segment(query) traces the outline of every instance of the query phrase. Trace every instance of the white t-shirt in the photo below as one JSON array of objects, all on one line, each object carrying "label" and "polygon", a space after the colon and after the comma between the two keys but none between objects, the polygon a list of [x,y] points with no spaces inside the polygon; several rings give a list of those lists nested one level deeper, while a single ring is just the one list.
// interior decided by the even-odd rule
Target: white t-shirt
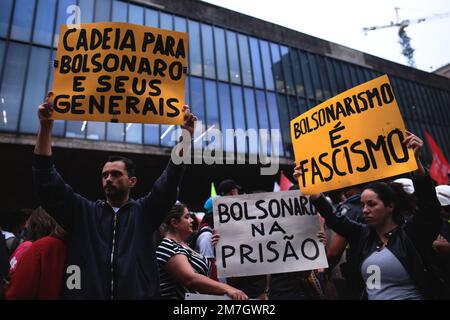
[{"label": "white t-shirt", "polygon": [[[196,242],[196,246],[200,254],[207,258],[215,258],[214,251],[211,241],[212,236],[212,232],[204,231],[198,237]],[[206,228],[210,228],[208,227],[204,227],[201,229]]]}]

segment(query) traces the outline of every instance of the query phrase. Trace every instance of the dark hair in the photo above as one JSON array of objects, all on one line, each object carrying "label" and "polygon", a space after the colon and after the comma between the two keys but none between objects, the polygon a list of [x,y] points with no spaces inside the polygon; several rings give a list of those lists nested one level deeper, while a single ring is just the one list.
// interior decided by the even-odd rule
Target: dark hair
[{"label": "dark hair", "polygon": [[37,207],[33,212],[28,220],[27,225],[27,230],[26,239],[31,241],[35,241],[42,238],[46,236],[52,236],[64,240],[66,236],[66,231],[41,207]]},{"label": "dark hair", "polygon": [[107,162],[111,162],[120,161],[124,162],[126,171],[127,171],[129,177],[131,177],[135,176],[136,168],[136,166],[133,160],[130,159],[122,156],[115,155],[111,155],[110,157],[109,155]]},{"label": "dark hair", "polygon": [[213,214],[211,213],[206,213],[203,217],[201,223],[202,226],[206,225],[212,228],[214,228],[214,223]]},{"label": "dark hair", "polygon": [[190,213],[190,217],[193,219],[192,228],[194,231],[194,232],[198,230],[199,226],[199,222],[196,215],[194,213]]},{"label": "dark hair", "polygon": [[33,210],[34,209],[25,208],[24,209],[16,210],[9,211],[0,213],[0,226],[3,230],[8,231],[14,233],[19,232],[22,227],[30,216]]},{"label": "dark hair", "polygon": [[185,204],[181,203],[176,203],[169,212],[164,221],[164,223],[166,226],[168,231],[174,231],[174,229],[170,223],[171,219],[175,219],[177,222],[180,221],[180,220],[184,213],[185,208],[187,208],[187,206]]},{"label": "dark hair", "polygon": [[415,209],[415,205],[414,196],[410,195],[404,191],[403,186],[398,183],[372,182],[363,188],[363,190],[369,189],[376,193],[385,206],[392,204],[394,205],[393,214],[393,219],[397,224],[401,224],[404,220],[404,216],[412,213]]}]

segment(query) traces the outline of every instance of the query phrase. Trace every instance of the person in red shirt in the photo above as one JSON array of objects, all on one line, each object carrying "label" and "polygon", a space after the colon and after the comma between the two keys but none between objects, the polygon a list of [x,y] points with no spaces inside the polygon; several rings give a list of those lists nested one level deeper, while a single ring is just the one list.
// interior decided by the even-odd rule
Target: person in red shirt
[{"label": "person in red shirt", "polygon": [[52,231],[47,236],[27,235],[37,239],[23,255],[13,274],[9,285],[6,291],[6,299],[59,299],[62,291],[67,252],[67,247],[65,242],[66,234],[64,230],[57,224],[55,220],[46,213],[42,208],[38,208],[36,213],[39,217],[39,226],[32,229],[39,232],[48,228]]}]

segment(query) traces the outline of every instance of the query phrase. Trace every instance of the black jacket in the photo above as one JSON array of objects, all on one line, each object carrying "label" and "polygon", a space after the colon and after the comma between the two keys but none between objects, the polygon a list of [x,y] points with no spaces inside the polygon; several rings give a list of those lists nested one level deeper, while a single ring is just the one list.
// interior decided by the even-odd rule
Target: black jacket
[{"label": "black jacket", "polygon": [[[418,179],[413,179],[416,197],[418,201],[419,209],[407,222],[392,230],[386,235],[388,239],[387,248],[396,256],[420,291],[427,298],[440,298],[442,284],[431,261],[432,251],[432,244],[440,231],[440,205],[436,196],[435,189],[430,176]],[[365,293],[365,286],[360,272],[362,264],[367,257],[380,248],[381,242],[374,228],[369,226],[352,221],[343,215],[339,216],[335,215],[331,206],[323,196],[313,202],[329,227],[347,239],[355,253],[355,257],[358,268],[358,275],[362,298]]]},{"label": "black jacket", "polygon": [[[183,165],[177,166],[170,162],[163,173],[154,184],[151,192],[146,196],[136,200],[131,199],[115,214],[110,205],[104,201],[90,201],[76,193],[63,180],[54,167],[51,157],[35,155],[33,167],[36,193],[44,209],[51,214],[60,225],[68,231],[71,236],[68,258],[68,267],[75,265],[80,268],[81,278],[81,289],[69,289],[65,280],[63,296],[67,299],[150,299],[159,297],[159,280],[153,238],[153,234],[176,201],[178,187],[184,169]],[[75,273],[71,272],[66,276],[69,283],[76,283],[72,277]]]}]

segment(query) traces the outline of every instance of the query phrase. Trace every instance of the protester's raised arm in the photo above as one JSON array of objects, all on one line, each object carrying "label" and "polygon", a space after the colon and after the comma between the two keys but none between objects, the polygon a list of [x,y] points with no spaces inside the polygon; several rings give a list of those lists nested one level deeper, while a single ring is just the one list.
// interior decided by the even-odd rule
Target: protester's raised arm
[{"label": "protester's raised arm", "polygon": [[[158,228],[171,208],[174,204],[177,198],[178,192],[178,187],[181,181],[185,168],[183,164],[176,165],[171,159],[164,171],[154,184],[151,192],[146,197],[142,198],[148,208],[144,211],[149,212],[155,217],[154,229]],[[181,127],[189,132],[191,137],[193,135],[197,118],[191,111],[189,107],[186,104],[183,108],[184,118],[184,123]],[[179,155],[182,156],[182,149]]]},{"label": "protester's raised arm", "polygon": [[52,156],[51,142],[51,138],[53,125],[53,120],[49,119],[52,114],[53,110],[52,100],[53,94],[52,92],[48,92],[44,102],[38,107],[38,116],[40,124],[37,136],[37,139],[34,151],[35,155]]}]

